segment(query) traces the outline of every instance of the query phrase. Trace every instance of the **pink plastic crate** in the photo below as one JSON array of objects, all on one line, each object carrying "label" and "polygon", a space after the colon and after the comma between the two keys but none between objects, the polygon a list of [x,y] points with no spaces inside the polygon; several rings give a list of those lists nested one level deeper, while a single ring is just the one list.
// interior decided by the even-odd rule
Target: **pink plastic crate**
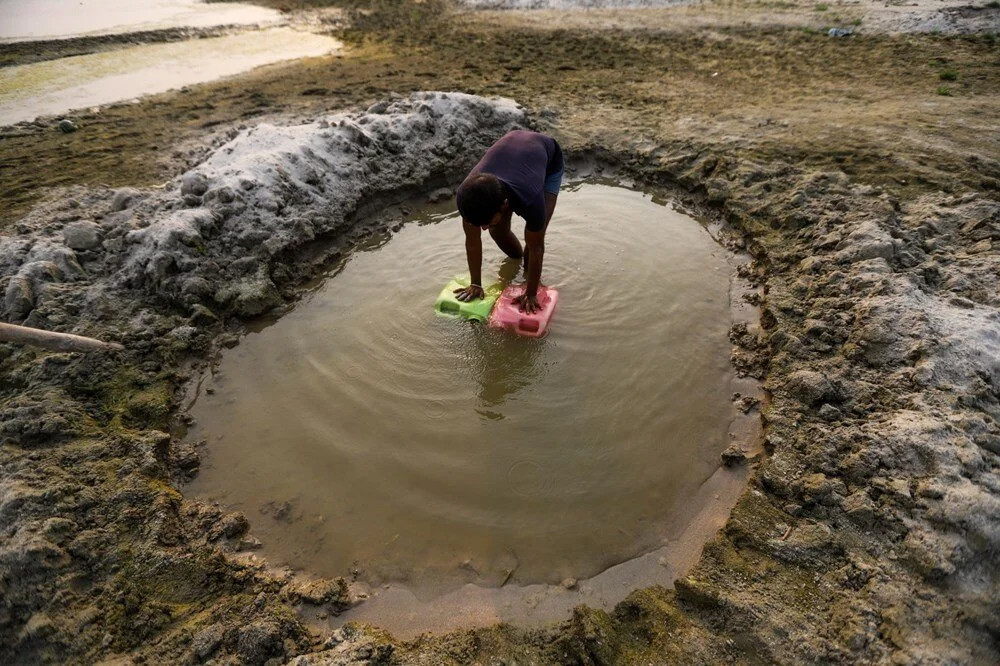
[{"label": "pink plastic crate", "polygon": [[489,326],[496,328],[509,328],[521,335],[533,337],[540,337],[545,334],[558,303],[558,291],[553,288],[539,286],[537,294],[542,310],[532,314],[528,314],[519,310],[519,305],[512,303],[513,299],[522,294],[525,289],[525,284],[507,286],[497,301],[489,317]]}]

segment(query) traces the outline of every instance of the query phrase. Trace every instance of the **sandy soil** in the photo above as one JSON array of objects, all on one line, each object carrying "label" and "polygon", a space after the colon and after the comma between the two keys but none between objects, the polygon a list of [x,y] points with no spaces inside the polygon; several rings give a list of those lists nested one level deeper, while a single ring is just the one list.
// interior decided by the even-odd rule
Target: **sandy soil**
[{"label": "sandy soil", "polygon": [[[5,661],[180,661],[337,663],[829,663],[995,663],[999,657],[1000,373],[998,276],[1000,233],[1000,62],[995,36],[933,34],[865,32],[833,39],[812,25],[783,24],[776,7],[739,3],[719,22],[675,22],[661,9],[606,18],[593,11],[550,20],[530,12],[450,13],[434,3],[387,2],[370,4],[343,35],[354,47],[344,58],[311,60],[79,117],[80,131],[62,135],[49,121],[11,128],[0,134],[4,243],[0,256],[5,320],[124,340],[129,350],[120,358],[44,353],[2,345],[0,540],[0,657]],[[248,264],[212,266],[252,239],[258,220],[186,171],[264,119],[281,126],[422,88],[513,97],[530,111],[524,122],[554,133],[575,156],[598,156],[629,177],[664,186],[735,228],[726,242],[753,255],[741,271],[764,289],[762,330],[732,329],[735,367],[764,381],[774,398],[764,410],[767,455],[754,465],[750,486],[692,570],[668,588],[639,589],[611,613],[581,608],[563,625],[532,631],[502,626],[401,643],[377,631],[353,626],[329,635],[310,635],[295,611],[304,606],[330,613],[356,600],[346,581],[303,582],[254,562],[247,520],[183,498],[172,485],[197,468],[197,454],[169,436],[178,386],[220,346],[235,344],[242,317],[294,300],[294,285],[366,232],[351,212],[392,194],[358,190],[338,202],[336,221],[325,228],[288,186],[277,209],[281,242]],[[439,162],[389,179],[398,192],[437,185],[469,158],[460,143]],[[189,230],[169,237],[190,264],[157,260],[158,228],[180,218]],[[357,164],[398,164],[391,141]],[[185,212],[200,207],[246,223],[235,227]],[[119,232],[137,234],[139,256],[111,243]],[[301,258],[318,231],[333,244]],[[227,293],[208,279],[222,267]],[[117,275],[114,291],[90,290]]]}]

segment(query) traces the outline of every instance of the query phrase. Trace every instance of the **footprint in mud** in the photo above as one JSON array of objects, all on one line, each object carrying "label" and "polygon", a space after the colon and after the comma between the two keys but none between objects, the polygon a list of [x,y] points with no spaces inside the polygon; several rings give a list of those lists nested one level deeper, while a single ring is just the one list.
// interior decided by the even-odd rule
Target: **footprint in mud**
[{"label": "footprint in mud", "polygon": [[542,494],[548,485],[548,476],[541,464],[531,459],[525,458],[514,462],[507,470],[507,479],[513,492],[519,495],[530,497]]}]

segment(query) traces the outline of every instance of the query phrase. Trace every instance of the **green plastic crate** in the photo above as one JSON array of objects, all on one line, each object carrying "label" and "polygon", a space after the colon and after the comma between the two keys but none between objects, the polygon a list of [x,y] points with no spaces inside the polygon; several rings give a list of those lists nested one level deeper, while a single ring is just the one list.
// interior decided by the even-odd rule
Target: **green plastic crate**
[{"label": "green plastic crate", "polygon": [[438,296],[434,306],[436,312],[442,315],[452,317],[461,317],[468,320],[486,322],[493,307],[503,288],[502,284],[496,283],[485,287],[485,297],[468,302],[460,302],[453,290],[467,287],[470,283],[469,278],[455,278],[447,284]]}]

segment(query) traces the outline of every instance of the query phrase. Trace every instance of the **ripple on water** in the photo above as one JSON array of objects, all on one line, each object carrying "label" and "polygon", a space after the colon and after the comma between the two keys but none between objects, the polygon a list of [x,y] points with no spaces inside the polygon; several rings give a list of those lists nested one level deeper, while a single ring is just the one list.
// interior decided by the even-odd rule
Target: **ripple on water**
[{"label": "ripple on water", "polygon": [[[658,544],[667,521],[717,467],[732,412],[728,389],[729,268],[724,254],[697,222],[636,192],[601,184],[564,189],[546,241],[545,281],[561,290],[560,305],[548,337],[534,341],[433,315],[431,305],[442,283],[465,268],[460,220],[451,215],[431,215],[402,229],[376,250],[354,254],[345,267],[275,324],[249,336],[221,360],[223,381],[196,403],[194,437],[209,439],[203,469],[192,490],[198,494],[223,496],[229,505],[247,512],[268,556],[333,577],[356,565],[370,581],[405,580],[411,585],[501,584],[516,559],[516,582],[527,583],[587,577]],[[519,269],[485,239],[484,275],[513,275]],[[275,521],[260,510],[269,501],[293,501],[304,516],[296,522]]]}]

